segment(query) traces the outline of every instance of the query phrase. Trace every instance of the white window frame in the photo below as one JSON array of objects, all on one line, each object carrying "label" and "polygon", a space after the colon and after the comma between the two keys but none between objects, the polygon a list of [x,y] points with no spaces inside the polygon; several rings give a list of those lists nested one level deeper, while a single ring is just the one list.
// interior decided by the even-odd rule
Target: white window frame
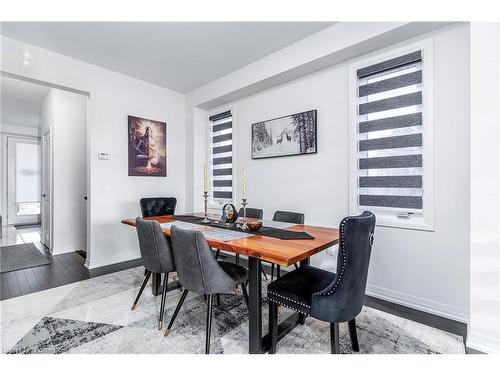
[{"label": "white window frame", "polygon": [[[208,171],[209,197],[207,206],[209,209],[220,210],[227,203],[234,203],[235,199],[236,186],[235,177],[235,125],[235,114],[233,105],[220,107],[207,111],[206,120],[206,163]],[[226,111],[231,111],[232,123],[232,200],[218,199],[213,199],[213,187],[212,182],[213,177],[212,168],[212,122],[208,118],[213,115],[225,112]]]},{"label": "white window frame", "polygon": [[353,215],[360,213],[366,208],[358,206],[358,105],[357,88],[358,80],[357,73],[358,69],[420,50],[422,51],[422,82],[423,86],[422,95],[422,112],[423,122],[422,131],[423,143],[422,148],[423,206],[421,215],[411,215],[407,218],[397,217],[405,210],[397,209],[392,210],[386,209],[369,208],[377,217],[377,226],[430,231],[434,231],[434,130],[433,126],[434,115],[433,106],[434,102],[433,59],[433,38],[428,38],[401,47],[385,50],[354,61],[349,65],[349,212]]}]

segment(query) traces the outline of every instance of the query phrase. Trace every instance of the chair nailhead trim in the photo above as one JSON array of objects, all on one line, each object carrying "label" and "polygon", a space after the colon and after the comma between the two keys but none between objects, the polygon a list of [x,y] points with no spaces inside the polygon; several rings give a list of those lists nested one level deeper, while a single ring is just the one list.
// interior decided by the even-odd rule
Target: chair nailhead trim
[{"label": "chair nailhead trim", "polygon": [[[285,307],[300,313],[306,315],[306,316],[310,316],[310,314],[306,312],[296,309],[296,308],[285,304],[281,301],[275,300],[269,297],[268,296],[268,300],[278,304],[281,306]],[[285,297],[280,297],[283,298]]]},{"label": "chair nailhead trim", "polygon": [[[273,294],[279,298],[284,299],[288,301],[291,301],[292,303],[300,305],[305,307],[310,308],[310,306],[296,301],[292,299],[285,297],[271,291],[268,291],[268,294]],[[268,299],[272,299],[269,297],[268,295]]]},{"label": "chair nailhead trim", "polygon": [[350,217],[347,217],[342,220],[340,227],[340,235],[341,239],[340,248],[342,255],[342,259],[343,263],[342,266],[341,271],[338,275],[335,284],[332,289],[328,292],[324,293],[316,293],[316,295],[321,296],[328,296],[334,293],[339,285],[345,272],[346,260],[346,254],[345,241],[344,230],[345,224],[349,221]]}]

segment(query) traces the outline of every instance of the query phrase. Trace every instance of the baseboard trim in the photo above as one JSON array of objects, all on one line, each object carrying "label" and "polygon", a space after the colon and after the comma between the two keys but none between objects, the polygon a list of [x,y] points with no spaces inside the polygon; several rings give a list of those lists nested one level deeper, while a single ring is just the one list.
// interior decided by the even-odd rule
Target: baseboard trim
[{"label": "baseboard trim", "polygon": [[87,257],[87,259],[85,263],[85,267],[89,269],[93,269],[111,265],[123,262],[139,259],[141,254],[136,250],[132,251],[123,252],[115,256],[108,257],[95,259],[91,257]]},{"label": "baseboard trim", "polygon": [[367,295],[411,308],[467,324],[468,322],[468,316],[466,311],[452,306],[428,299],[423,298],[410,295],[374,285],[368,284],[366,291]]},{"label": "baseboard trim", "polygon": [[467,343],[467,347],[477,350],[481,352],[491,354],[496,353],[500,353],[500,339],[493,337],[484,335],[470,331],[468,334]]}]

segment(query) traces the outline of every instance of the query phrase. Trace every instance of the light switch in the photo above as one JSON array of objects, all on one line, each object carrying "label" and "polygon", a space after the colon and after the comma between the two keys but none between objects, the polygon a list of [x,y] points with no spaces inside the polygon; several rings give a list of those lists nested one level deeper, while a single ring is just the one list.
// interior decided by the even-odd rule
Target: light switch
[{"label": "light switch", "polygon": [[99,152],[98,155],[98,159],[101,160],[109,160],[110,157],[108,153],[106,152]]}]

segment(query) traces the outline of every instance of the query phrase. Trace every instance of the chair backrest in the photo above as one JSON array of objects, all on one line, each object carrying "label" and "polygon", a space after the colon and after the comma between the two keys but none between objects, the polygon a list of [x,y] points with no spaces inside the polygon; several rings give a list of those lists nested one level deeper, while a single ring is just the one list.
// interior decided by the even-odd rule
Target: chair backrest
[{"label": "chair backrest", "polygon": [[[246,211],[246,216],[247,218],[262,219],[263,217],[263,211],[262,209],[254,208],[248,208],[247,206]],[[243,208],[240,208],[238,213],[238,217],[243,217]]]},{"label": "chair backrest", "polygon": [[143,218],[145,218],[154,216],[173,215],[175,214],[175,209],[177,201],[175,197],[159,197],[155,198],[144,198],[140,199],[140,205]]},{"label": "chair backrest", "polygon": [[145,268],[150,271],[156,273],[163,273],[175,271],[175,265],[170,241],[163,232],[159,223],[152,220],[147,220],[137,217],[136,220],[136,229],[138,237],[141,256]]},{"label": "chair backrest", "polygon": [[286,211],[276,211],[273,217],[273,221],[277,221],[290,223],[297,224],[304,224],[305,216],[303,213],[290,212]]},{"label": "chair backrest", "polygon": [[175,263],[180,284],[187,290],[200,294],[207,294],[228,293],[236,287],[235,281],[223,270],[214,256],[205,238],[201,232],[185,230],[179,228],[174,225],[171,228],[171,234]]},{"label": "chair backrest", "polygon": [[376,219],[373,213],[366,211],[359,215],[344,218],[340,224],[339,250],[337,260],[337,269],[336,276],[329,286],[323,290],[314,294],[312,298],[311,315],[317,319],[333,322],[342,322],[351,320],[357,316],[361,310],[365,299],[365,293],[369,264],[373,242],[373,237]]}]

